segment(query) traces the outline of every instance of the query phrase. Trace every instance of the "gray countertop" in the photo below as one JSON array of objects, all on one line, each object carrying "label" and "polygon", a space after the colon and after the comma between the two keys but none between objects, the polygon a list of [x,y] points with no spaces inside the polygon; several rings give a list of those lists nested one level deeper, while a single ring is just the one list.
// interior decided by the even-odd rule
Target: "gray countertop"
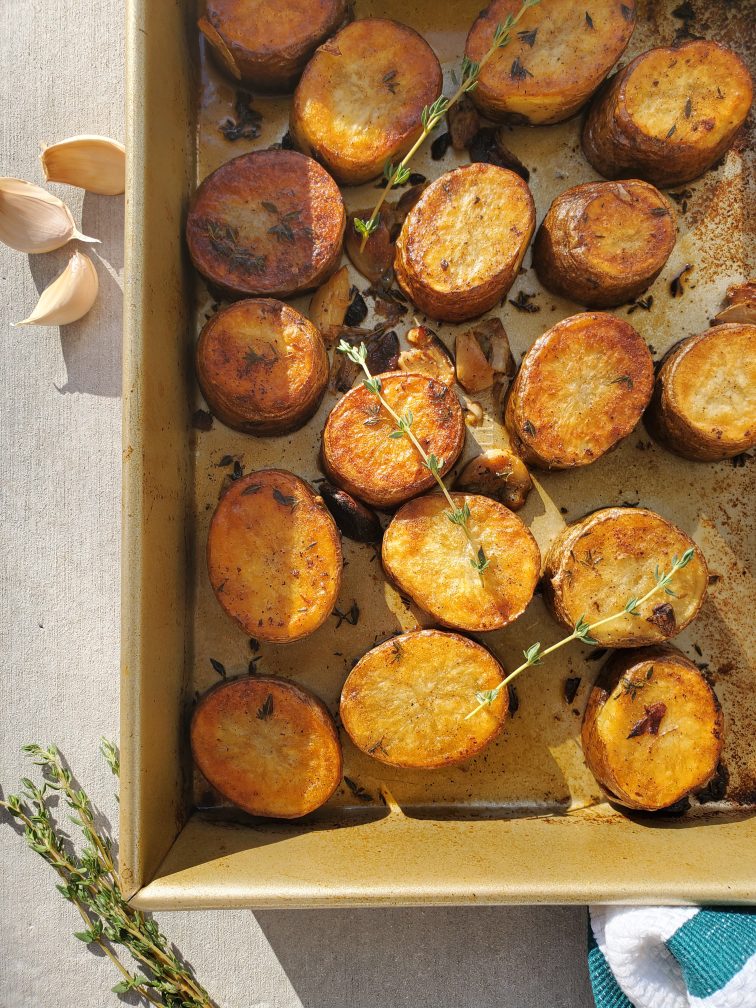
[{"label": "gray countertop", "polygon": [[[110,774],[96,753],[100,736],[117,738],[119,657],[120,385],[123,202],[53,185],[52,189],[69,203],[84,232],[103,241],[89,249],[99,272],[101,294],[95,307],[82,322],[62,328],[11,328],[35,305],[39,291],[62,270],[74,246],[31,258],[0,246],[0,324],[2,383],[0,514],[0,633],[4,673],[0,679],[0,781],[7,792],[27,770],[18,747],[29,741],[57,743],[105,815],[117,818]],[[586,973],[586,909],[521,907],[335,911],[242,911],[160,914],[161,927],[187,957],[222,1008],[426,1007],[587,1008],[592,1004]],[[83,132],[123,137],[124,0],[0,0],[0,60],[3,101],[0,116],[1,173],[42,183],[37,146]],[[52,872],[4,825],[0,832],[3,883],[0,898],[0,1005],[27,1008],[60,1005],[93,1008],[118,1003],[109,989],[118,979],[109,961],[93,956],[71,936],[81,923],[73,907],[57,896]]]}]

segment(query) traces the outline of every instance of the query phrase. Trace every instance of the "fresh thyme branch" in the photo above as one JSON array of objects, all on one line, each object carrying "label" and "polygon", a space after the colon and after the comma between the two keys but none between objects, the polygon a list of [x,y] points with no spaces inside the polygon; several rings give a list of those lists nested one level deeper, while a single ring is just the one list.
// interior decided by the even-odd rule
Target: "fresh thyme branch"
[{"label": "fresh thyme branch", "polygon": [[[89,945],[98,947],[114,964],[122,978],[112,989],[117,995],[132,992],[159,1008],[215,1008],[214,1003],[159,930],[157,924],[130,906],[123,896],[121,883],[114,860],[111,839],[97,830],[94,819],[95,813],[87,794],[74,786],[73,778],[56,747],[43,748],[37,745],[27,745],[24,750],[41,770],[43,779],[42,787],[23,777],[21,794],[10,796],[0,804],[23,828],[27,844],[53,868],[63,881],[56,887],[64,898],[75,905],[86,927],[74,936]],[[70,821],[80,829],[85,841],[81,852],[77,853],[64,830],[54,821],[51,803],[57,796],[68,809]],[[117,750],[113,744],[103,740],[101,751],[116,777],[120,770]],[[141,972],[132,972],[121,960],[115,950],[124,947],[139,965]]]},{"label": "fresh thyme branch", "polygon": [[523,653],[525,661],[511,673],[494,689],[475,693],[479,705],[467,714],[465,720],[472,717],[485,707],[491,704],[508,683],[529,667],[541,664],[543,658],[574,640],[580,640],[584,643],[591,645],[599,643],[591,634],[594,630],[611,622],[626,614],[641,616],[640,607],[662,590],[667,595],[675,597],[675,593],[669,586],[675,574],[689,563],[695,552],[691,547],[681,557],[673,556],[670,570],[662,574],[657,564],[654,572],[655,584],[647,593],[640,598],[633,596],[628,600],[624,608],[607,617],[589,624],[585,621],[584,614],[577,622],[571,634],[542,651],[541,644],[535,643]]},{"label": "fresh thyme branch", "polygon": [[510,33],[528,9],[538,4],[541,0],[525,0],[517,15],[508,15],[503,24],[498,24],[495,29],[491,46],[479,62],[471,61],[467,56],[463,57],[461,69],[461,81],[455,93],[449,98],[441,96],[429,106],[425,106],[421,114],[422,130],[417,140],[401,161],[396,165],[389,161],[385,164],[383,174],[386,184],[368,221],[354,218],[355,231],[362,236],[361,247],[363,251],[368,238],[379,227],[381,207],[391,189],[408,181],[409,175],[408,164],[451,107],[455,105],[463,95],[477,88],[480,72],[496,51],[506,46],[510,41]]},{"label": "fresh thyme branch", "polygon": [[444,463],[433,454],[428,455],[411,428],[415,419],[410,408],[401,417],[383,397],[380,379],[372,375],[367,364],[367,349],[363,342],[357,349],[342,339],[337,347],[337,351],[345,355],[362,369],[366,376],[363,385],[375,395],[396,424],[396,429],[388,436],[392,439],[398,439],[406,436],[417,450],[425,467],[430,471],[449,504],[449,510],[444,513],[451,523],[460,527],[465,535],[472,552],[471,565],[481,576],[488,566],[490,562],[481,546],[475,542],[468,525],[471,514],[469,506],[465,503],[462,508],[458,508],[443,482],[440,472]]}]

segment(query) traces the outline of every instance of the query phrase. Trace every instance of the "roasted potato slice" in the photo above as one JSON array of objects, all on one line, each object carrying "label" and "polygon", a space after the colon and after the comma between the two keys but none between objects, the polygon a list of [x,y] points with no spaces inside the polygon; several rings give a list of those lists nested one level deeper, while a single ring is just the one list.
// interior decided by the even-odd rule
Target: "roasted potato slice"
[{"label": "roasted potato slice", "polygon": [[571,188],[555,199],[537,233],[533,250],[533,263],[541,283],[552,292],[590,307],[611,307],[633,300],[655,280],[669,257],[676,241],[676,225],[671,203],[654,187],[640,180],[593,182]]},{"label": "roasted potato slice", "polygon": [[582,143],[586,158],[599,173],[607,178],[638,177],[663,188],[673,187],[699,177],[730,148],[750,109],[753,92],[751,77],[744,63],[737,54],[716,42],[700,39],[677,46],[656,48],[639,55],[615,75],[597,95],[590,109],[583,128]]},{"label": "roasted potato slice", "polygon": [[528,495],[533,488],[533,481],[523,461],[511,451],[503,449],[490,449],[470,461],[458,476],[454,488],[468,494],[478,494],[490,497],[513,511],[521,509],[526,502]]},{"label": "roasted potato slice", "polygon": [[212,786],[231,802],[253,815],[281,818],[297,818],[315,810],[329,799],[341,782],[342,758],[337,728],[326,706],[316,697],[301,687],[277,677],[254,677],[221,682],[201,698],[193,714],[190,735],[195,763]]},{"label": "roasted potato slice", "polygon": [[394,637],[375,647],[360,659],[346,680],[341,695],[340,718],[355,746],[383,763],[406,768],[432,769],[459,763],[477,754],[501,731],[508,712],[508,690],[503,689],[494,701],[469,720],[464,718],[477,704],[476,693],[496,688],[504,678],[501,666],[484,647],[462,636],[435,630],[424,630]]},{"label": "roasted potato slice", "polygon": [[[581,0],[550,0],[526,10],[512,35],[509,45],[494,54],[481,71],[478,85],[472,93],[473,102],[490,119],[535,124],[558,123],[576,113],[598,87],[624,50],[632,34],[635,21],[635,1],[610,0],[587,4]],[[468,35],[465,52],[469,59],[479,62],[491,46],[497,25],[505,23],[508,16],[515,17],[521,6],[520,0],[494,0],[478,16]]]},{"label": "roasted potato slice", "polygon": [[[406,437],[394,439],[389,436],[397,428],[394,420],[381,406],[376,396],[361,384],[347,393],[329,415],[322,437],[322,462],[328,478],[362,501],[380,509],[391,509],[431,487],[435,480],[414,446]],[[413,417],[412,430],[429,455],[434,454],[441,462],[440,473],[445,474],[453,466],[463,447],[465,430],[461,407],[455,393],[444,384],[424,375],[397,372],[380,375],[382,396],[401,417],[410,411]]]},{"label": "roasted potato slice", "polygon": [[333,610],[341,583],[342,559],[340,535],[333,519],[323,503],[303,480],[286,470],[259,470],[232,483],[220,501],[211,520],[207,546],[207,560],[211,585],[221,606],[250,636],[271,642],[286,643],[309,635],[320,627]]},{"label": "roasted potato slice", "polygon": [[571,630],[582,617],[589,624],[622,611],[630,599],[641,599],[656,583],[656,572],[670,571],[674,557],[681,557],[691,547],[695,553],[690,562],[676,573],[670,586],[675,595],[658,592],[640,607],[639,616],[627,612],[591,633],[600,645],[610,647],[635,647],[658,643],[674,637],[694,619],[703,603],[708,581],[708,572],[704,556],[696,544],[681,530],[661,516],[643,508],[611,507],[598,510],[565,529],[553,543],[546,557],[543,582],[544,597],[554,616]]},{"label": "roasted potato slice", "polygon": [[207,0],[207,12],[197,23],[212,47],[219,62],[233,77],[258,90],[284,92],[291,90],[315,49],[339,28],[347,13],[347,0]]},{"label": "roasted potato slice", "polygon": [[442,73],[437,57],[425,40],[414,30],[395,21],[378,18],[367,18],[352,22],[319,49],[308,64],[296,89],[291,114],[290,131],[298,147],[320,160],[341,184],[359,184],[381,175],[386,161],[397,161],[405,154],[421,132],[421,111],[439,96],[442,86]]},{"label": "roasted potato slice", "polygon": [[[504,627],[521,615],[532,598],[540,573],[541,556],[533,535],[509,509],[489,497],[458,493],[451,494],[457,508],[470,507],[468,526],[474,547],[469,543],[462,528],[448,519],[449,504],[443,495],[435,493],[413,500],[399,510],[384,533],[382,548],[383,565],[388,577],[422,609],[444,625],[471,632],[486,632]],[[473,549],[482,548],[489,563],[482,575],[472,566]]]},{"label": "roasted potato slice", "polygon": [[489,164],[475,163],[448,172],[430,184],[405,220],[397,241],[394,269],[400,286],[419,309],[434,319],[461,321],[478,316],[493,307],[513,285],[535,226],[534,202],[527,184],[516,173]]},{"label": "roasted potato slice", "polygon": [[201,332],[196,351],[196,372],[203,394],[214,415],[229,427],[251,434],[280,434],[300,428],[316,411],[327,386],[329,368],[327,354],[319,332],[303,315],[282,302],[270,298],[239,301],[221,310],[208,321]]},{"label": "roasted potato slice", "polygon": [[666,808],[706,785],[715,774],[723,746],[723,715],[715,694],[695,665],[676,649],[663,645],[615,653],[602,671],[590,695],[582,726],[582,747],[588,767],[613,801],[626,807],[651,811]]},{"label": "roasted potato slice", "polygon": [[317,287],[338,267],[346,221],[343,201],[335,182],[319,164],[297,152],[286,150],[262,150],[240,155],[220,167],[205,179],[193,197],[186,228],[189,251],[194,265],[216,291],[229,297],[262,296],[285,297]]},{"label": "roasted potato slice", "polygon": [[505,423],[515,450],[525,462],[546,469],[564,469],[589,464],[611,449],[634,429],[649,401],[653,386],[653,362],[646,343],[630,324],[608,313],[594,312],[579,314],[560,321],[537,340],[526,354],[509,392],[505,409]]},{"label": "roasted potato slice", "polygon": [[665,359],[657,376],[652,400],[647,415],[649,430],[674,452],[686,458],[703,461],[715,461],[735,456],[756,446],[756,324],[720,324],[701,334],[682,340]]}]

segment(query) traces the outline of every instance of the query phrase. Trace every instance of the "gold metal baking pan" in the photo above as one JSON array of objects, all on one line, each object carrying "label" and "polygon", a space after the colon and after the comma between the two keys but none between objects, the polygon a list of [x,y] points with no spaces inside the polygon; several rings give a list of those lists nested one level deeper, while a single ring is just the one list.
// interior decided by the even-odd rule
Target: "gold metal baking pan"
[{"label": "gold metal baking pan", "polygon": [[[585,648],[566,649],[517,681],[519,708],[501,737],[478,758],[460,767],[424,773],[389,768],[367,758],[345,740],[345,783],[320,813],[294,824],[250,820],[228,808],[192,770],[185,732],[194,697],[217,680],[211,657],[233,674],[244,673],[252,656],[246,636],[223,614],[212,595],[203,563],[207,524],[230,467],[219,464],[229,455],[245,470],[276,464],[315,480],[318,437],[333,396],[304,430],[284,438],[254,439],[214,424],[208,432],[192,427],[192,413],[202,405],[193,377],[192,346],[212,303],[188,264],[181,234],[188,200],[198,180],[231,156],[279,141],[286,130],[287,101],[254,98],[263,119],[259,139],[230,143],[217,128],[233,108],[234,90],[200,48],[192,0],[131,0],[128,15],[128,168],[125,294],[121,861],[131,896],[143,908],[541,902],[756,902],[756,681],[753,657],[754,466],[688,464],[653,445],[641,426],[618,450],[580,471],[543,474],[522,515],[543,548],[566,522],[600,505],[641,502],[675,521],[701,544],[715,578],[700,618],[674,642],[711,673],[729,725],[725,755],[730,781],[725,801],[696,807],[680,818],[624,816],[604,803],[582,760],[578,739],[581,714],[596,667]],[[652,289],[653,305],[630,316],[658,358],[679,338],[705,330],[727,287],[753,272],[753,162],[742,145],[679,198],[679,238],[672,257]],[[371,548],[345,541],[346,570],[339,608],[359,607],[357,625],[331,618],[313,637],[288,647],[261,646],[257,667],[302,682],[334,709],[351,662],[379,638],[417,624],[418,616],[387,586]],[[579,118],[557,126],[511,130],[511,147],[529,168],[539,220],[558,191],[595,177],[579,151]],[[418,27],[438,52],[448,79],[481,0],[448,3],[357,0],[357,15],[384,14]],[[519,312],[509,301],[499,310],[517,356],[547,327],[578,309],[542,290],[528,268],[509,295],[533,294],[537,312]],[[509,668],[525,645],[556,640],[558,632],[537,597],[523,618],[485,641]],[[699,5],[699,32],[744,49],[753,5]],[[670,14],[675,2],[642,2],[629,56],[673,36],[682,23]],[[492,422],[469,433],[465,459],[497,441],[501,430]],[[420,156],[412,168],[433,177],[457,163],[451,150],[441,163]],[[345,191],[349,208],[371,205],[376,190],[369,186]],[[689,262],[693,266],[682,297],[672,298],[669,281]],[[576,699],[566,704],[563,681],[569,676],[582,678]],[[453,341],[454,327],[440,326],[441,339]]]}]

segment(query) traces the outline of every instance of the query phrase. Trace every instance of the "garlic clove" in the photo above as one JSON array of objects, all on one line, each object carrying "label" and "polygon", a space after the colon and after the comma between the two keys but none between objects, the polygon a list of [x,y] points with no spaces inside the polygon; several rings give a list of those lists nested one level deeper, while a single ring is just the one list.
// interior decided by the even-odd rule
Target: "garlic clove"
[{"label": "garlic clove", "polygon": [[16,325],[66,325],[79,320],[92,308],[97,296],[99,283],[97,273],[91,259],[86,255],[77,251],[72,256],[63,273],[43,291],[36,307],[30,316]]},{"label": "garlic clove", "polygon": [[83,135],[69,138],[44,148],[40,158],[46,181],[72,185],[100,195],[119,195],[125,191],[125,149],[123,145],[106,137],[91,135]]},{"label": "garlic clove", "polygon": [[74,238],[86,242],[99,242],[78,232],[69,208],[56,197],[40,187],[20,179],[3,177],[0,180],[0,241],[18,251],[32,254],[48,252],[59,248]]}]

